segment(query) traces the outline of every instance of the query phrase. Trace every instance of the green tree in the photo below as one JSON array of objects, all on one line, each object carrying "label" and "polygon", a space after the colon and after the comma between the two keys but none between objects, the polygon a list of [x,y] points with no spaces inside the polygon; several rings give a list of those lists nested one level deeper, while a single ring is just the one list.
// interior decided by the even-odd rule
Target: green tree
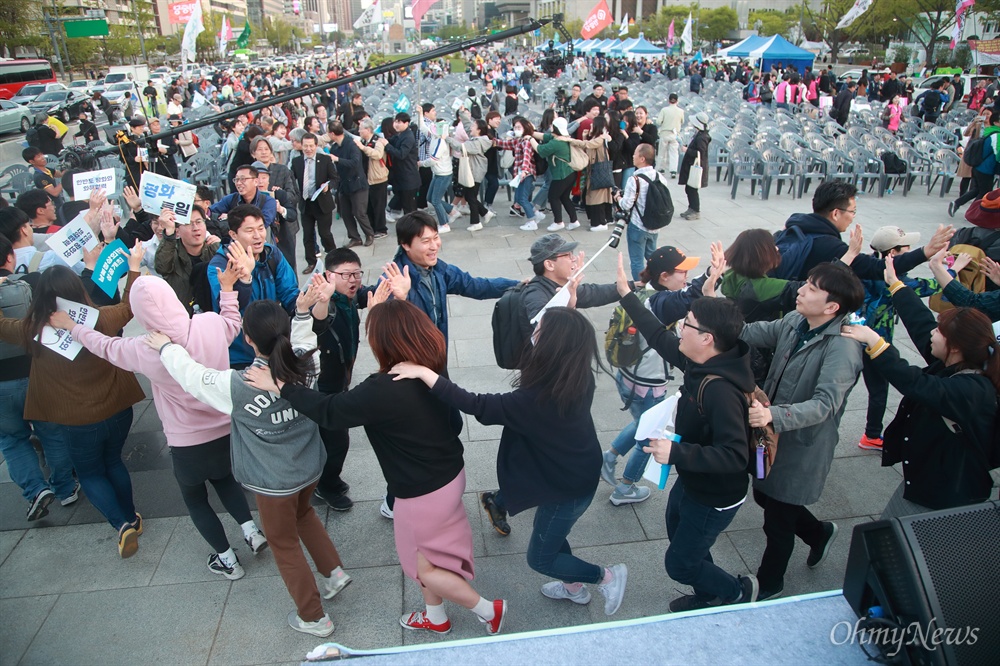
[{"label": "green tree", "polygon": [[66,43],[69,53],[70,60],[74,67],[82,67],[86,64],[94,60],[95,56],[99,51],[101,47],[101,43],[97,38],[87,37],[80,38],[67,38]]},{"label": "green tree", "polygon": [[738,28],[738,18],[735,10],[729,7],[721,7],[710,10],[702,9],[698,15],[698,28],[696,32],[698,39],[715,43],[723,39]]},{"label": "green tree", "polygon": [[291,24],[279,18],[269,18],[265,18],[265,37],[273,48],[280,50],[291,46],[292,42],[293,30]]},{"label": "green tree", "polygon": [[783,35],[787,35],[790,27],[794,24],[798,24],[798,16],[792,17],[788,14],[783,12],[754,10],[749,12],[748,23],[749,28],[758,30],[758,34],[762,36]]},{"label": "green tree", "polygon": [[443,40],[462,39],[473,34],[472,30],[464,21],[462,24],[442,25],[435,34],[438,37]]},{"label": "green tree", "polygon": [[955,22],[955,0],[882,0],[885,4],[890,4],[894,17],[909,30],[913,37],[925,50],[925,63],[931,65],[937,61],[935,49],[937,42],[948,35]]},{"label": "green tree", "polygon": [[[845,29],[837,29],[836,27],[840,20],[854,4],[854,0],[825,0],[818,9],[808,5],[805,8],[805,17],[804,30],[807,37],[812,41],[825,41],[830,48],[831,59],[836,63],[840,49],[845,43],[856,39],[863,26],[865,17],[864,15]],[[896,0],[880,0],[885,3]]]},{"label": "green tree", "polygon": [[[45,28],[42,19],[41,3],[18,0],[0,0],[0,42],[10,50],[12,55],[15,48],[21,46],[38,46],[48,41],[48,32]],[[51,52],[51,44],[44,52]]]}]

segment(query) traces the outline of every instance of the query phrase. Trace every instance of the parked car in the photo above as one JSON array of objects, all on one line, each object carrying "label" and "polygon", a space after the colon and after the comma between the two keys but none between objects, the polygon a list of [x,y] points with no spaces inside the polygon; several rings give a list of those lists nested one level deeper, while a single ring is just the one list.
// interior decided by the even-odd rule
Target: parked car
[{"label": "parked car", "polygon": [[92,87],[94,86],[95,82],[91,80],[83,79],[78,79],[69,83],[67,87],[69,90],[81,92],[89,95],[92,91]]},{"label": "parked car", "polygon": [[[978,75],[962,74],[961,77],[964,85],[963,102],[967,102],[970,92],[980,80],[985,81],[987,85],[995,81],[997,77],[990,75]],[[923,92],[929,89],[935,82],[953,78],[953,75],[934,75],[924,78],[915,84],[915,98]]]},{"label": "parked car", "polygon": [[0,133],[4,132],[19,131],[26,133],[33,123],[33,113],[26,107],[7,100],[0,100]]},{"label": "parked car", "polygon": [[29,84],[22,87],[10,100],[16,103],[26,105],[39,95],[49,91],[66,90],[66,86],[61,83],[40,83],[38,84]]},{"label": "parked car", "polygon": [[[837,79],[840,82],[846,82],[848,77],[855,81],[859,80],[862,74],[863,70],[861,69],[851,69],[838,76]],[[872,73],[870,70],[869,72],[870,76]]]},{"label": "parked car", "polygon": [[103,92],[103,96],[110,102],[121,110],[124,118],[130,118],[133,113],[131,102],[131,97],[134,90],[134,86],[132,81],[125,82],[113,83]]},{"label": "parked car", "polygon": [[98,92],[104,93],[106,87],[105,78],[100,78],[91,86],[90,90],[91,94]]},{"label": "parked car", "polygon": [[89,97],[85,92],[69,90],[45,92],[35,98],[27,107],[33,113],[44,112],[51,116],[56,117],[64,123],[68,123],[77,117],[81,109],[89,109]]}]

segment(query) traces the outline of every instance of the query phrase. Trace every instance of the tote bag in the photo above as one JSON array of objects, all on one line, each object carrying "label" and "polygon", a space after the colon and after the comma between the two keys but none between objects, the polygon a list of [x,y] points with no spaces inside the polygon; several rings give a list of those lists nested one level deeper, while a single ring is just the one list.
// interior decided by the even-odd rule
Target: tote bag
[{"label": "tote bag", "polygon": [[614,186],[614,182],[612,172],[612,164],[608,157],[607,149],[602,147],[594,163],[590,165],[590,170],[588,190],[608,189]]},{"label": "tote bag", "polygon": [[461,149],[462,154],[459,159],[458,174],[458,184],[464,187],[473,187],[475,183],[471,167],[470,160],[467,154],[464,144]]},{"label": "tote bag", "polygon": [[702,184],[703,168],[700,163],[700,153],[694,163],[690,168],[686,185],[696,190],[701,188]]}]

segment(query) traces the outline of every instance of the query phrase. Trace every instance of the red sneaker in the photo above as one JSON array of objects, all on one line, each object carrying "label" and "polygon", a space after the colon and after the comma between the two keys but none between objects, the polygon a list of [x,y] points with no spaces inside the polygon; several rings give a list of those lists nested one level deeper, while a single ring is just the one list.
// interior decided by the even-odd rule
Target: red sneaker
[{"label": "red sneaker", "polygon": [[424,611],[416,611],[407,615],[403,615],[400,619],[400,625],[405,628],[412,630],[425,630],[439,634],[446,634],[450,632],[452,627],[450,620],[446,620],[443,624],[435,624],[429,621],[426,617]]},{"label": "red sneaker", "polygon": [[502,599],[493,600],[494,614],[494,618],[488,621],[484,621],[486,625],[487,633],[493,635],[500,633],[507,611],[507,602]]},{"label": "red sneaker", "polygon": [[863,435],[860,440],[858,445],[861,449],[882,451],[883,446],[883,438],[871,438],[866,435]]}]

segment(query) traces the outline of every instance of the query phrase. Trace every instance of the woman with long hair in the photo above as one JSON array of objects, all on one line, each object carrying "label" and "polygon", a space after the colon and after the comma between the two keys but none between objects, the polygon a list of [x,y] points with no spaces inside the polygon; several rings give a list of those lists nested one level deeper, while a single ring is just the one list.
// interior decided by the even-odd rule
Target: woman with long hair
[{"label": "woman with long hair", "polygon": [[[148,345],[158,351],[163,366],[180,387],[204,404],[231,417],[231,458],[234,478],[255,495],[260,518],[280,573],[296,607],[286,618],[291,629],[323,638],[334,632],[333,622],[323,609],[318,586],[300,545],[301,540],[323,578],[322,596],[330,600],[352,580],[343,570],[339,554],[310,502],[327,456],[316,424],[296,413],[286,401],[258,389],[246,381],[249,371],[219,370],[208,367],[193,359],[186,349],[161,332],[151,332],[145,339]],[[292,321],[280,303],[270,300],[253,301],[243,315],[243,335],[255,354],[252,367],[282,382],[305,384],[314,380],[316,340],[308,310],[323,296],[313,284],[296,299],[296,314]]]},{"label": "woman with long hair", "polygon": [[516,203],[527,218],[526,224],[522,226],[522,230],[530,230],[537,229],[537,223],[544,219],[544,214],[537,212],[531,200],[536,175],[535,158],[536,154],[530,140],[534,133],[534,127],[529,120],[521,116],[515,116],[512,121],[512,127],[513,137],[505,139],[495,138],[494,143],[497,149],[513,151],[513,164],[512,169],[515,178],[521,180],[516,188],[514,198]]},{"label": "woman with long hair", "polygon": [[[634,152],[640,141],[636,140],[629,141],[634,136],[638,123],[636,117],[635,111],[630,109],[622,114],[621,119],[625,126],[622,130],[623,134],[623,139],[622,156],[624,161],[624,165],[621,179],[621,183],[626,183],[635,170],[633,159]],[[641,137],[641,128],[639,131]]]},{"label": "woman with long hair", "polygon": [[[867,326],[844,326],[841,335],[864,343],[873,367],[903,395],[895,417],[883,433],[882,466],[902,463],[903,480],[882,513],[882,519],[960,506],[988,500],[993,487],[989,457],[992,452],[998,393],[1000,389],[1000,349],[989,318],[973,308],[957,307],[941,313],[937,319],[913,291],[897,278],[891,257],[886,257],[885,279],[895,307],[914,344],[929,365],[921,369],[902,359],[898,351]],[[944,250],[930,259],[936,275],[945,275]]]},{"label": "woman with long hair", "polygon": [[447,137],[446,141],[451,148],[462,153],[468,158],[470,165],[474,182],[471,187],[463,186],[464,197],[469,207],[470,223],[468,227],[469,231],[481,230],[495,215],[479,199],[481,185],[486,175],[488,166],[486,154],[493,147],[493,143],[488,133],[489,129],[487,121],[480,119],[473,119],[467,115],[463,115],[462,119],[467,128],[468,134],[468,139],[463,141],[451,136]]},{"label": "woman with long hair", "polygon": [[[591,414],[595,385],[595,370],[599,363],[594,327],[582,313],[566,306],[547,309],[532,336],[533,345],[522,359],[513,392],[502,394],[477,394],[466,391],[440,375],[441,369],[410,362],[396,363],[391,369],[397,380],[418,379],[430,388],[432,396],[477,418],[484,425],[503,425],[496,467],[501,490],[491,498],[503,510],[515,514],[536,506],[534,521],[526,558],[531,569],[557,580],[542,585],[541,591],[544,596],[586,605],[592,599],[586,583],[597,584],[605,600],[605,613],[612,616],[621,605],[627,579],[626,564],[604,567],[584,561],[573,554],[567,538],[574,525],[590,505],[596,491],[601,463],[601,449]],[[400,381],[404,386],[420,382]]]},{"label": "woman with long hair", "polygon": [[[141,517],[135,510],[130,476],[121,456],[132,422],[134,404],[144,399],[144,394],[134,375],[116,367],[83,348],[72,360],[56,351],[64,335],[54,339],[47,328],[51,316],[58,311],[57,297],[99,311],[94,329],[107,335],[117,335],[132,318],[130,290],[138,276],[143,254],[141,243],[137,242],[128,259],[129,270],[125,290],[119,304],[95,308],[83,280],[67,266],[53,266],[42,273],[24,319],[0,319],[0,340],[25,347],[32,359],[23,417],[34,423],[37,434],[42,440],[57,441],[67,447],[80,484],[90,501],[118,533],[118,551],[122,558],[132,557],[138,550],[138,537],[143,530]],[[88,266],[97,259],[99,247],[85,258]]]},{"label": "woman with long hair", "polygon": [[[536,211],[544,212],[548,206],[548,193],[550,189],[552,181],[551,174],[548,170],[546,160],[535,153],[536,178],[540,180],[541,184],[538,192],[533,199],[533,203]],[[554,109],[549,108],[544,110],[539,124],[534,130],[543,134],[551,131],[552,124],[556,117],[556,113]]]},{"label": "woman with long hair", "polygon": [[[241,527],[245,541],[255,555],[267,546],[267,541],[254,522],[244,493],[232,475],[230,456],[230,417],[194,399],[166,372],[157,353],[146,346],[141,338],[123,338],[105,334],[76,323],[66,312],[58,311],[48,320],[52,327],[68,331],[91,353],[128,372],[141,372],[151,380],[154,405],[159,415],[170,452],[174,475],[194,526],[214,551],[206,564],[212,573],[234,580],[244,577],[244,570],[230,544],[222,524],[209,502],[206,484],[211,483],[226,510]],[[136,319],[146,330],[163,332],[209,368],[223,371],[229,367],[228,347],[242,327],[234,284],[238,278],[237,264],[231,260],[226,271],[219,271],[221,313],[200,313],[189,319],[187,309],[166,281],[154,276],[139,277],[131,289],[130,300]]]},{"label": "woman with long hair", "polygon": [[606,111],[607,123],[607,128],[610,138],[607,143],[607,147],[612,164],[612,171],[615,187],[622,188],[622,173],[625,166],[625,159],[623,153],[624,149],[625,137],[621,127],[621,118],[617,111],[611,110]]},{"label": "woman with long hair", "polygon": [[325,429],[344,429],[363,426],[385,476],[390,494],[395,497],[393,525],[397,552],[404,574],[420,585],[426,609],[402,615],[400,625],[407,629],[446,634],[452,627],[443,603],[445,599],[471,610],[486,626],[487,634],[500,632],[506,613],[506,600],[486,600],[467,582],[474,577],[472,530],[461,498],[466,487],[460,414],[438,399],[420,382],[395,382],[388,371],[403,361],[430,367],[437,372],[445,371],[447,352],[444,336],[423,312],[406,301],[394,300],[383,303],[390,280],[384,280],[378,288],[384,293],[373,308],[370,301],[365,332],[380,370],[346,393],[324,394],[259,368],[247,372],[251,386],[278,394],[287,404]]},{"label": "woman with long hair", "polygon": [[584,203],[590,225],[590,231],[597,232],[607,231],[609,225],[612,221],[612,202],[611,187],[594,188],[591,181],[593,165],[599,162],[610,162],[610,152],[607,147],[610,140],[607,121],[603,115],[599,115],[594,119],[591,127],[585,134],[584,141],[570,139],[570,144],[579,146],[586,149],[591,166],[581,176],[581,187],[585,192]]}]

